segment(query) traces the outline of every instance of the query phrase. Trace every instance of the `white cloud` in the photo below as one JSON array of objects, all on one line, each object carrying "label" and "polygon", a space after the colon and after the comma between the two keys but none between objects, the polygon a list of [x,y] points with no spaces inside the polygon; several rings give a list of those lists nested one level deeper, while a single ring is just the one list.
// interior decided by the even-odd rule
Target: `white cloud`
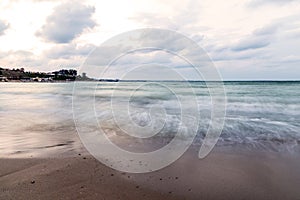
[{"label": "white cloud", "polygon": [[79,56],[83,57],[87,56],[90,52],[94,50],[95,46],[91,44],[86,44],[82,46],[77,45],[73,43],[69,43],[71,44],[60,44],[56,45],[52,48],[45,51],[43,55],[48,58],[51,59],[71,59],[75,57],[75,56]]},{"label": "white cloud", "polygon": [[[119,1],[115,0],[107,1],[86,0],[82,3],[67,0],[61,1],[33,0],[29,1],[12,0],[14,1],[0,1],[1,20],[0,25],[0,66],[27,66],[28,68],[48,71],[61,66],[74,66],[83,62],[94,46],[99,44],[117,34],[136,28],[154,27],[174,30],[191,38],[205,49],[220,70],[225,79],[246,79],[279,77],[288,78],[300,77],[296,66],[300,65],[299,59],[300,55],[300,15],[300,2],[296,0],[250,0],[246,1],[234,0],[223,1],[219,0],[161,1],[157,0],[149,1]],[[169,58],[165,55],[160,54],[155,56],[155,52],[149,52],[147,56],[145,52],[122,60],[126,64],[130,64],[156,61],[164,64],[168,63],[173,66],[184,67],[178,60]],[[185,45],[175,38],[165,38],[164,42],[144,41],[159,46],[164,46],[174,50],[184,49]],[[105,49],[95,62],[101,60],[104,64],[111,54],[118,52],[117,46]],[[156,35],[157,39],[161,39],[162,35]]]},{"label": "white cloud", "polygon": [[95,12],[95,8],[90,6],[86,6],[83,4],[76,2],[69,2],[63,4],[56,7],[51,15],[47,19],[45,25],[42,26],[41,30],[37,31],[37,36],[43,37],[47,40],[58,43],[67,43],[71,41],[76,37],[77,37],[82,33],[84,29],[89,28],[93,28],[96,24],[91,18],[94,12]]}]

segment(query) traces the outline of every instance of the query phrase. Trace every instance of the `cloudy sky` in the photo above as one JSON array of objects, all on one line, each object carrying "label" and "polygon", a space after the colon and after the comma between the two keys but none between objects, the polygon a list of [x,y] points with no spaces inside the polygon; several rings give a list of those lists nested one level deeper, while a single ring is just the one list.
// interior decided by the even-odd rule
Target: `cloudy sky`
[{"label": "cloudy sky", "polygon": [[[184,1],[174,0],[170,1],[152,0],[145,1],[141,0],[107,1],[61,1],[55,0],[51,1],[43,0],[0,0],[0,66],[9,68],[22,67],[28,70],[50,71],[62,68],[76,68],[81,65],[94,48],[115,35],[138,28],[160,28],[172,30],[189,37],[205,50],[225,80],[270,79],[300,79],[300,0],[198,0]],[[143,52],[132,59],[125,59],[126,63],[131,62],[138,65],[135,61],[145,59],[148,63],[158,63],[158,60],[167,61],[162,64],[180,67],[183,63],[175,59],[164,59],[170,54],[151,52],[147,54]],[[170,46],[174,45],[170,39]]]}]

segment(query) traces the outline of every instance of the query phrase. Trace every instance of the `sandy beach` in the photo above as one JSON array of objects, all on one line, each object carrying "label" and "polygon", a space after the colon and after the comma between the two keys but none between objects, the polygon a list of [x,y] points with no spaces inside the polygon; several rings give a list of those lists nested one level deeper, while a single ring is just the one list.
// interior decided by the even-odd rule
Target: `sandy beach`
[{"label": "sandy beach", "polygon": [[0,191],[1,189],[0,199],[75,199],[175,199],[177,198],[158,192],[152,191],[146,188],[132,182],[129,175],[114,171],[102,165],[91,157],[76,157],[72,158],[40,159],[1,159],[1,166]]},{"label": "sandy beach", "polygon": [[75,155],[73,157],[40,159],[36,158],[14,159],[1,159],[0,176],[0,199],[104,199],[108,200],[113,199],[274,199],[299,199],[300,193],[298,186],[300,185],[299,158],[290,155],[288,156],[272,153],[256,153],[252,152],[230,153],[222,153],[216,150],[203,160],[198,160],[195,154],[191,151],[170,166],[156,172],[141,174],[132,174],[119,172],[111,169],[105,166],[86,153]]}]

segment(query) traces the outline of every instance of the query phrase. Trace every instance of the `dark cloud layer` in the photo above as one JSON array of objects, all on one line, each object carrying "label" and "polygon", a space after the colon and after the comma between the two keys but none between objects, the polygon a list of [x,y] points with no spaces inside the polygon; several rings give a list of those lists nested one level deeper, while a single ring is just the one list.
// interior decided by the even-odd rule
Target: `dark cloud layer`
[{"label": "dark cloud layer", "polygon": [[242,40],[231,49],[234,51],[243,51],[253,49],[257,49],[265,47],[269,45],[270,43],[270,41],[265,37],[251,37],[244,40]]},{"label": "dark cloud layer", "polygon": [[3,35],[5,30],[9,28],[9,24],[8,24],[5,22],[1,20],[0,21],[0,36]]},{"label": "dark cloud layer", "polygon": [[91,18],[91,17],[95,11],[94,7],[84,5],[80,3],[73,3],[69,2],[61,5],[55,8],[53,13],[47,18],[46,23],[37,33],[37,35],[49,41],[57,43],[67,43],[71,41],[82,33],[85,28],[93,28],[96,24]]},{"label": "dark cloud layer", "polygon": [[270,45],[274,39],[274,37],[278,31],[281,25],[280,23],[276,22],[257,29],[253,31],[253,33],[246,38],[242,39],[236,44],[231,48],[231,50],[236,51],[242,51],[254,49],[260,49],[262,48]]}]

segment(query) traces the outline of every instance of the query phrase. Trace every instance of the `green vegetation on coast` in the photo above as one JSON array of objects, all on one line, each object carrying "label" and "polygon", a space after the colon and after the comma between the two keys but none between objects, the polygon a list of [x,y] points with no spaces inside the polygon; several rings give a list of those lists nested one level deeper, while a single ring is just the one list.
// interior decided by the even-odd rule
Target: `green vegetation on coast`
[{"label": "green vegetation on coast", "polygon": [[26,72],[24,68],[17,69],[13,69],[1,68],[0,66],[0,82],[8,82],[12,81],[19,82],[47,82],[68,81],[91,81],[95,80],[86,76],[86,72],[81,75],[77,75],[77,70],[71,69],[62,69],[57,71],[49,72],[37,72],[27,71]]}]

